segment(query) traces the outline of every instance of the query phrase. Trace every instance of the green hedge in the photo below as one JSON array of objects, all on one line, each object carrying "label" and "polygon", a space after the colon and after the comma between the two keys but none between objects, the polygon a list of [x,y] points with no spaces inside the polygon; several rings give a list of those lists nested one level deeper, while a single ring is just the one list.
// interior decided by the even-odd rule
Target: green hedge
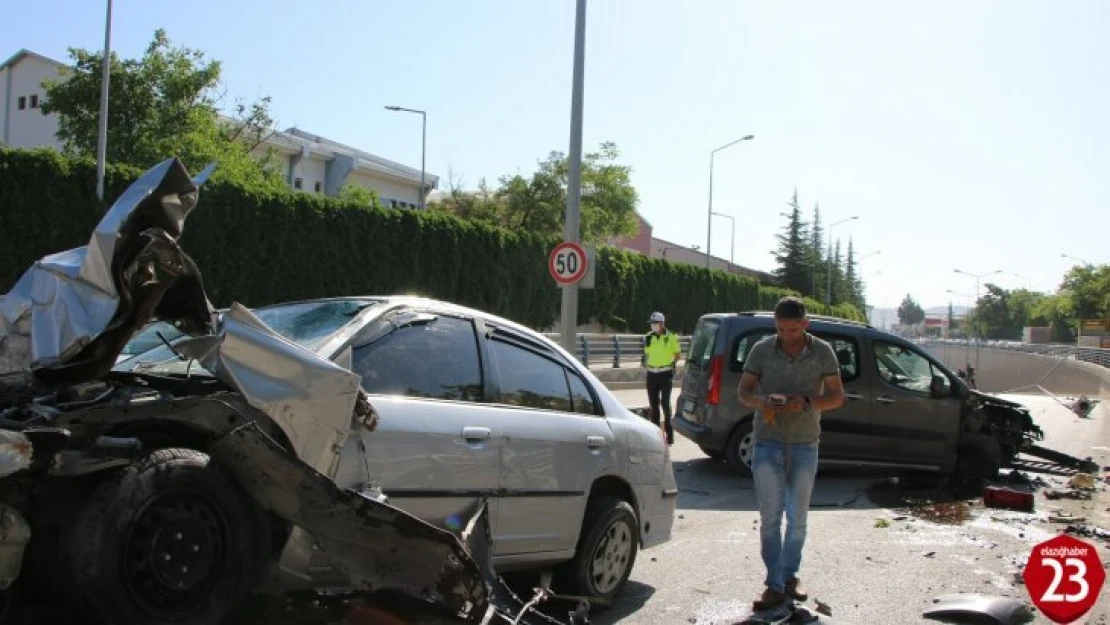
[{"label": "green hedge", "polygon": [[[190,218],[182,244],[203,271],[206,287],[215,306],[225,306],[236,300],[250,307],[295,299],[358,294],[417,294],[451,301],[498,314],[535,328],[550,328],[559,315],[560,291],[546,271],[547,254],[558,240],[463,221],[443,214],[391,209],[371,209],[323,196],[291,192],[273,194],[213,183],[202,188],[199,206]],[[95,198],[95,164],[90,160],[65,158],[53,151],[0,149],[0,292],[5,292],[31,263],[47,254],[83,245],[109,203]],[[674,330],[689,333],[699,315],[707,311],[770,309],[787,291],[758,284],[750,278],[654,259],[608,247],[598,250],[596,289],[581,291],[579,321],[596,321],[613,328],[637,332],[646,331],[646,317],[652,310],[664,310]],[[142,171],[128,167],[108,167],[105,196],[113,201]],[[843,304],[830,310],[809,300],[813,312],[862,320],[859,310]]]}]

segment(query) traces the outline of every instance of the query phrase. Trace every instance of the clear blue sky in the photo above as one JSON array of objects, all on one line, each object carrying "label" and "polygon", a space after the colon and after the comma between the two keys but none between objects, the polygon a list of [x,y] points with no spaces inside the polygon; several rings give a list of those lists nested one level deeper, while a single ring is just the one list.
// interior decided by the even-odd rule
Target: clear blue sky
[{"label": "clear blue sky", "polygon": [[[949,289],[971,294],[975,280],[953,273],[954,267],[978,274],[1002,268],[999,285],[1051,290],[1070,265],[1061,252],[1096,263],[1110,261],[1110,38],[1110,3],[1100,0],[891,2],[801,2],[593,0],[588,7],[584,131],[586,147],[615,140],[640,192],[640,210],[664,239],[705,247],[709,150],[751,132],[757,138],[717,154],[715,210],[737,216],[736,262],[767,270],[785,205],[796,186],[807,214],[819,201],[826,223],[854,215],[861,219],[836,228],[835,235],[854,238],[860,253],[882,250],[861,263],[873,305],[894,307],[908,291],[927,307],[946,304]],[[123,56],[138,56],[157,27],[165,27],[173,40],[222,60],[228,96],[273,96],[275,116],[282,127],[295,126],[419,167],[419,117],[384,111],[385,104],[428,110],[428,170],[446,179],[450,170],[468,187],[512,173],[529,173],[551,149],[568,150],[574,11],[572,0],[387,0],[308,3],[287,1],[162,3],[116,0],[112,47]],[[103,41],[103,1],[38,0],[8,6],[0,34],[9,54],[23,47],[65,61],[67,47],[99,48]],[[714,218],[713,251],[728,257],[730,221]]]}]

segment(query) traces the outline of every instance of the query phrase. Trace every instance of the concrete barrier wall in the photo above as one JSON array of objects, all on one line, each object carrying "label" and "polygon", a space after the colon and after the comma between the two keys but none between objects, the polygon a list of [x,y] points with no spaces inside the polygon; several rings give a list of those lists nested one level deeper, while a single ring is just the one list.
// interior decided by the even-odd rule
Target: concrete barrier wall
[{"label": "concrete barrier wall", "polygon": [[[1061,395],[1081,395],[1110,399],[1110,369],[1096,364],[1067,359],[1062,356],[1045,356],[1014,351],[979,348],[979,365],[976,369],[976,379],[979,389],[988,392],[1005,392],[1038,383],[1051,393]],[[954,371],[958,368],[964,368],[969,360],[975,366],[976,352],[974,347],[968,353],[963,346],[935,345],[927,346],[928,351]]]}]

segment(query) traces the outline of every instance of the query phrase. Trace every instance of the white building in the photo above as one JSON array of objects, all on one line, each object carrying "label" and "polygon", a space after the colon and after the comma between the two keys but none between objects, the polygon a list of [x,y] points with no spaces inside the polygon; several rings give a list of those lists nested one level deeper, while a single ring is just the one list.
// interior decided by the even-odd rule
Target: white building
[{"label": "white building", "polygon": [[[344,185],[350,183],[375,191],[386,207],[415,208],[420,205],[421,171],[338,142],[295,128],[273,133],[266,141],[265,147],[273,148],[280,172],[291,188],[311,193],[337,194]],[[57,138],[58,122],[56,115],[43,115],[40,107],[45,97],[43,81],[56,78],[69,67],[64,64],[24,49],[12,56],[0,66],[0,97],[3,103],[0,113],[0,143],[17,148],[48,147],[61,150],[62,144]],[[439,177],[424,172],[424,196],[438,187]]]},{"label": "white building", "polygon": [[42,86],[44,80],[57,78],[67,67],[58,62],[24,49],[0,64],[0,133],[0,142],[9,146],[30,148],[39,147],[61,148],[61,143],[57,138],[58,122],[55,116],[44,115],[40,108],[46,92]]}]

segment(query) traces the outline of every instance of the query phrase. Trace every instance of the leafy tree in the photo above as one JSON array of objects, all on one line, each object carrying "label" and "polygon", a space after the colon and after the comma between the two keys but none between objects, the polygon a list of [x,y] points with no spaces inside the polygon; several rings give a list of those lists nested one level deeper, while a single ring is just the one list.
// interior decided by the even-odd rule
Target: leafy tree
[{"label": "leafy tree", "polygon": [[[259,154],[263,141],[272,132],[273,122],[269,112],[270,100],[268,96],[250,104],[239,102],[233,106],[234,116],[222,119],[216,107],[223,98],[220,92],[221,63],[206,58],[203,52],[172,45],[164,30],[158,29],[141,58],[123,60],[113,53],[109,60],[110,78],[106,161],[146,168],[173,155],[181,159],[191,171],[197,171],[214,161],[219,162],[214,178],[257,187],[285,188],[280,174],[267,164],[266,153]],[[59,114],[59,137],[69,154],[95,158],[98,140],[102,63],[102,52],[71,48],[69,52],[73,65],[58,79],[44,82],[46,97],[41,110],[47,114]]]},{"label": "leafy tree", "polygon": [[916,325],[923,322],[926,315],[924,309],[913,299],[911,295],[907,294],[897,310],[897,314],[901,325],[906,326]]},{"label": "leafy tree", "polygon": [[[462,192],[454,182],[448,196],[433,205],[434,210],[451,213],[461,217],[498,225],[519,231],[526,231],[546,236],[562,236],[568,187],[569,160],[563,152],[552,151],[531,176],[503,176],[496,192],[491,192],[483,181],[477,193]],[[638,195],[630,180],[631,168],[618,163],[619,153],[614,142],[601,143],[599,151],[584,154],[581,167],[582,189],[580,208],[580,232],[583,242],[597,244],[622,236],[629,236],[637,232],[636,210]]]},{"label": "leafy tree", "polygon": [[1079,319],[1110,319],[1110,264],[1104,264],[1099,266],[1087,265],[1073,267],[1065,276],[1060,290],[1065,292],[1072,298],[1074,303],[1075,313]]},{"label": "leafy tree", "polygon": [[338,197],[341,200],[358,204],[366,207],[378,209],[383,207],[378,194],[373,190],[354,183],[348,182],[341,187]]},{"label": "leafy tree", "polygon": [[793,196],[788,204],[789,212],[782,215],[788,220],[783,232],[777,236],[779,245],[774,257],[778,264],[775,274],[781,286],[804,294],[812,286],[812,275],[809,264],[811,257],[807,227],[802,218],[796,189]]}]

